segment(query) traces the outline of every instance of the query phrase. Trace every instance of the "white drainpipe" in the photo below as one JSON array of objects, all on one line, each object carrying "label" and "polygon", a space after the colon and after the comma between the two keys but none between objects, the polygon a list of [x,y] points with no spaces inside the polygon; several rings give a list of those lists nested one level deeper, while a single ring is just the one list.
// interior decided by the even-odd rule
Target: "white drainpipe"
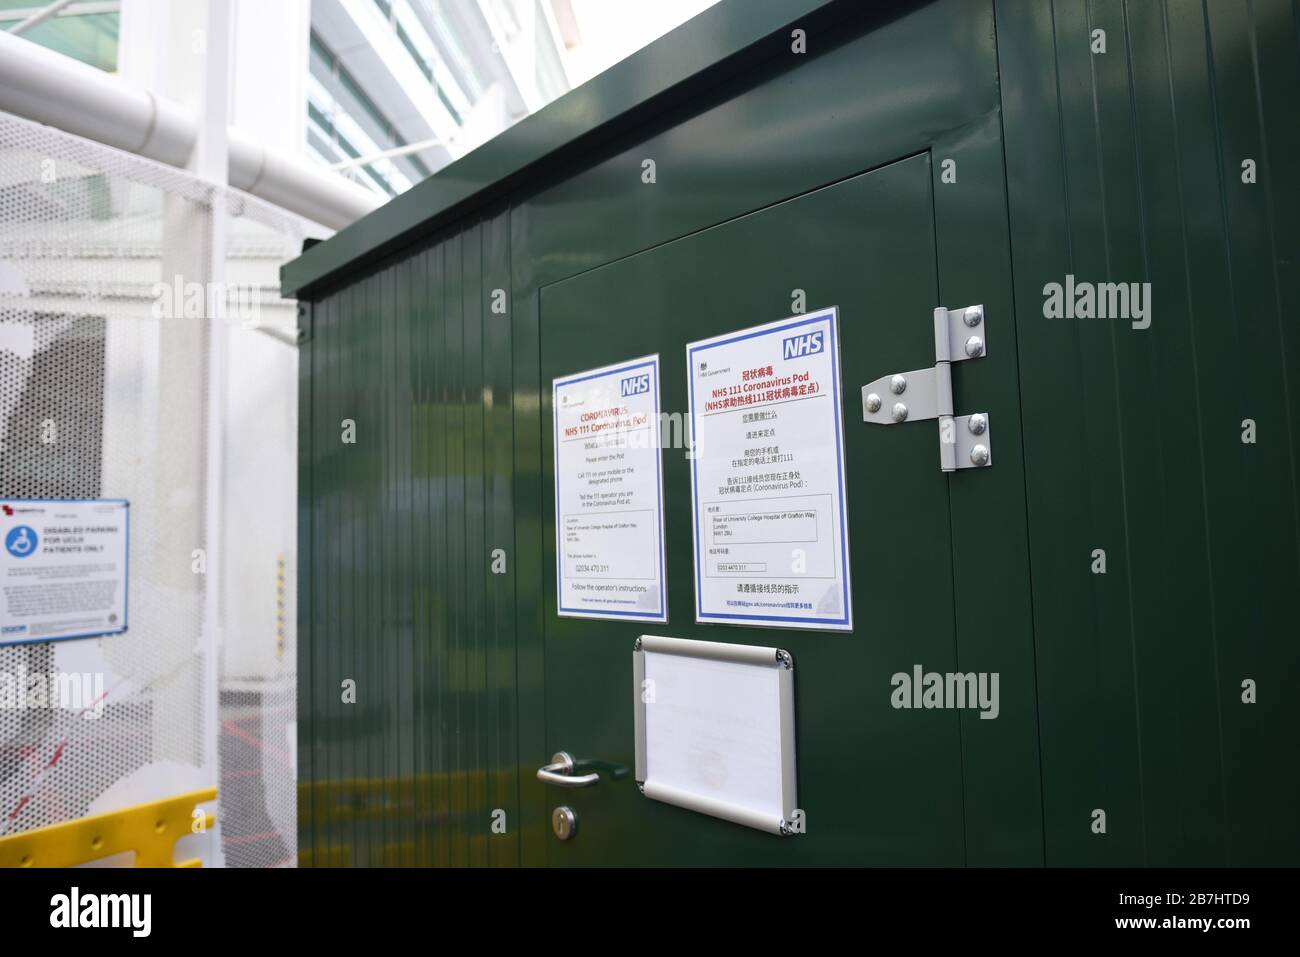
[{"label": "white drainpipe", "polygon": [[[197,119],[177,103],[131,86],[94,67],[0,31],[0,110],[174,166],[185,167],[197,141]],[[266,147],[232,127],[229,131],[229,178],[231,185],[336,231],[382,205],[381,197],[335,173],[298,156]]]}]

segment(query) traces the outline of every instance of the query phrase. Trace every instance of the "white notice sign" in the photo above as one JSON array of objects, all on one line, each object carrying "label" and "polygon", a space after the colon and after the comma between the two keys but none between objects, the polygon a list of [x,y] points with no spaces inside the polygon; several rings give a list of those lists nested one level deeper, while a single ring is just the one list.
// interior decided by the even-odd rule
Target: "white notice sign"
[{"label": "white notice sign", "polygon": [[852,629],[844,466],[837,311],[835,307],[687,345],[689,400],[695,455],[692,462],[697,621],[846,631]]},{"label": "white notice sign", "polygon": [[775,648],[643,635],[633,656],[633,688],[636,779],[646,797],[777,834],[787,834],[798,815],[792,656]]},{"label": "white notice sign", "polygon": [[555,462],[557,607],[560,616],[666,621],[659,406],[659,360],[657,355],[553,380]]},{"label": "white notice sign", "polygon": [[128,503],[122,500],[10,500],[0,503],[0,533],[4,543],[0,555],[0,645],[87,637],[124,632],[127,628]]}]

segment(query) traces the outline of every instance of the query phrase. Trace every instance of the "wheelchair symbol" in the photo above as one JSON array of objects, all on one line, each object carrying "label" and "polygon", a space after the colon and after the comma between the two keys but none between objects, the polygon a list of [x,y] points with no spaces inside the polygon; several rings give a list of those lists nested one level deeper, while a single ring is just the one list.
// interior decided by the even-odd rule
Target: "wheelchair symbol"
[{"label": "wheelchair symbol", "polygon": [[8,533],[5,539],[5,547],[12,556],[19,558],[26,558],[35,551],[38,543],[38,536],[31,527],[23,525],[14,528]]}]

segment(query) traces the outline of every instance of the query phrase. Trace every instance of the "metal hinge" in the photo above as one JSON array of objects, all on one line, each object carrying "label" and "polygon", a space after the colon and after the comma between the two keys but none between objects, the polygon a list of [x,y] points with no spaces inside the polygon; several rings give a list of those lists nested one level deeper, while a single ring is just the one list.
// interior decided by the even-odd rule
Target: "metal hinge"
[{"label": "metal hinge", "polygon": [[891,425],[906,422],[938,419],[941,470],[945,472],[966,468],[985,468],[991,466],[991,429],[988,413],[953,416],[950,363],[986,356],[987,350],[983,305],[954,310],[939,307],[934,310],[935,362],[934,367],[884,376],[862,387],[863,419],[869,424]]}]

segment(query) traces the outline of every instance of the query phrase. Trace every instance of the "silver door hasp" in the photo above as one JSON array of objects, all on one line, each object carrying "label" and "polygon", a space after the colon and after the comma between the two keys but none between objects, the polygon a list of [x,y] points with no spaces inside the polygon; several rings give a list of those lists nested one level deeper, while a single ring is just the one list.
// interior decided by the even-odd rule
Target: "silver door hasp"
[{"label": "silver door hasp", "polygon": [[982,357],[988,353],[983,305],[975,305],[953,311],[940,306],[934,310],[935,366],[928,368],[884,376],[862,387],[863,420],[869,424],[890,425],[911,421],[938,419],[941,470],[947,472],[968,468],[985,468],[991,466],[991,430],[987,412],[954,417],[950,363]]}]

